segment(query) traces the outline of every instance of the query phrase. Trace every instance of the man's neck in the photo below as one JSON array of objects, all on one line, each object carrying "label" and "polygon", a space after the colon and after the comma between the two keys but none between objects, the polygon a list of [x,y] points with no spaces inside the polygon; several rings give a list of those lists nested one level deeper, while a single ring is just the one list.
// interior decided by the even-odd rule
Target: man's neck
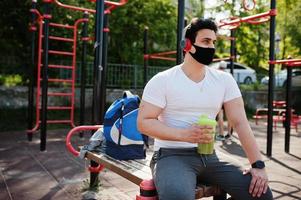
[{"label": "man's neck", "polygon": [[195,82],[199,82],[202,81],[205,76],[205,65],[199,63],[190,56],[189,56],[185,58],[182,67],[182,69],[186,76],[190,79]]}]

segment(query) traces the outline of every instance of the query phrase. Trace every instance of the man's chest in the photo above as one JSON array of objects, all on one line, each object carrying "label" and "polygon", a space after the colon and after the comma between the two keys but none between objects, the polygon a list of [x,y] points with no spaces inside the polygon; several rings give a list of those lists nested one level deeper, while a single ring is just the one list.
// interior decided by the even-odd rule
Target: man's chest
[{"label": "man's chest", "polygon": [[176,83],[168,85],[166,96],[167,107],[174,109],[189,110],[200,109],[204,110],[209,109],[219,109],[224,99],[225,89],[223,85],[219,83],[205,81],[201,84],[188,83],[184,81],[179,81]]}]

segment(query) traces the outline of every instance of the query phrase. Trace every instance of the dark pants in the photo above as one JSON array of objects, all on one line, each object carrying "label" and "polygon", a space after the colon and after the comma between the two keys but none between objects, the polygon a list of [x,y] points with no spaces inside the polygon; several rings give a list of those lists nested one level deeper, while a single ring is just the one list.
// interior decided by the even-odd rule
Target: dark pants
[{"label": "dark pants", "polygon": [[160,150],[154,153],[150,166],[152,170],[154,180],[160,200],[194,200],[195,190],[197,182],[210,185],[217,185],[237,200],[273,200],[272,194],[270,189],[264,194],[260,198],[254,197],[248,192],[251,179],[251,174],[243,175],[239,167],[235,166],[223,161],[219,160],[215,153],[211,155],[198,155],[196,148],[182,149],[171,149],[161,148]]}]

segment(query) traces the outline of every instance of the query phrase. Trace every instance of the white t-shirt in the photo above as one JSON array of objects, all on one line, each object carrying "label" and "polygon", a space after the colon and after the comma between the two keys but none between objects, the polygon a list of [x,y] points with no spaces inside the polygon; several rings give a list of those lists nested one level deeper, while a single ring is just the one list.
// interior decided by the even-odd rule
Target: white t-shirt
[{"label": "white t-shirt", "polygon": [[[181,68],[182,65],[178,65],[165,71],[156,74],[147,84],[144,89],[142,99],[147,102],[164,109],[157,119],[170,127],[179,128],[186,128],[196,123],[198,119],[201,115],[207,115],[209,118],[214,119],[221,108],[222,104],[233,99],[242,96],[237,84],[231,74],[205,66],[205,76],[203,80],[197,83],[188,78]],[[169,148],[186,148],[195,147],[198,145],[192,143],[184,142],[155,139],[154,147],[155,151],[162,147]]]}]

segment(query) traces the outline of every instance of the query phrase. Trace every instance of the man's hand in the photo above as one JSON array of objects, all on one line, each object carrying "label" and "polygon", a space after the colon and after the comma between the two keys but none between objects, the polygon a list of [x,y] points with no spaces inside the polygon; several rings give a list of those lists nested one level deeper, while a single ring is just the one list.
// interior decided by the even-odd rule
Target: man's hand
[{"label": "man's hand", "polygon": [[192,143],[209,143],[213,141],[213,136],[212,131],[213,133],[213,128],[210,126],[206,126],[194,125],[187,129],[185,129],[183,134],[181,134],[181,139],[179,140]]},{"label": "man's hand", "polygon": [[256,197],[260,197],[261,195],[266,193],[268,188],[268,178],[265,169],[260,169],[252,168],[248,170],[243,171],[245,172],[243,173],[246,174],[250,173],[252,177],[252,178],[249,189],[249,193],[252,194],[253,197],[258,196]]}]

